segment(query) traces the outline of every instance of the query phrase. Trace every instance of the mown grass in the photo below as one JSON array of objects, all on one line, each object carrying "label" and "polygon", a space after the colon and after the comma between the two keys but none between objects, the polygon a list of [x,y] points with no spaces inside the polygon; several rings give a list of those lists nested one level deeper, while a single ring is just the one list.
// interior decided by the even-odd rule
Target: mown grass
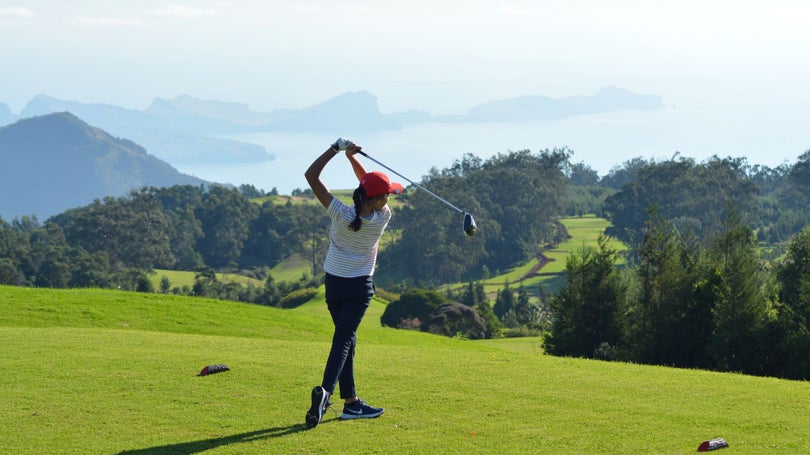
[{"label": "mown grass", "polygon": [[[159,289],[161,281],[165,276],[169,281],[170,287],[174,288],[193,287],[196,274],[194,271],[183,271],[160,269],[154,269],[155,273],[150,275],[149,278],[155,289]],[[264,281],[238,274],[232,273],[216,273],[217,280],[223,283],[237,283],[247,287],[248,283],[258,287],[264,287]]]},{"label": "mown grass", "polygon": [[[560,220],[568,230],[571,237],[553,248],[544,251],[544,255],[551,260],[536,275],[525,277],[538,262],[534,259],[482,281],[486,292],[490,300],[494,301],[497,293],[508,283],[514,290],[523,285],[531,297],[538,298],[540,285],[548,292],[553,293],[563,285],[564,281],[565,264],[569,255],[584,247],[596,247],[598,237],[610,225],[606,219],[589,216],[584,217],[566,218]],[[297,281],[303,276],[311,273],[310,261],[298,255],[294,255],[272,268],[270,272],[275,280],[292,282]],[[165,276],[169,279],[172,287],[193,286],[195,273],[178,271],[158,270],[151,278],[155,289],[159,288],[161,278]],[[259,287],[265,286],[263,281],[234,274],[217,274],[218,279],[223,282],[236,282],[245,285],[249,283]],[[399,233],[388,229],[381,240],[381,249],[385,249]],[[609,244],[621,252],[627,247],[620,242],[612,239]],[[452,283],[443,287],[458,290],[467,283]],[[274,196],[274,200],[281,198],[289,198],[289,196]],[[341,197],[347,197],[344,190]]]},{"label": "mown grass", "polygon": [[[701,441],[714,437],[725,437],[734,453],[808,453],[810,445],[806,430],[810,424],[810,384],[804,382],[556,357],[510,350],[507,341],[480,343],[384,328],[378,323],[384,304],[375,301],[360,329],[356,364],[360,397],[387,409],[379,419],[339,422],[331,412],[317,429],[305,431],[303,423],[310,388],[319,382],[331,335],[331,324],[321,295],[294,311],[206,299],[98,290],[43,290],[0,286],[0,407],[0,453],[119,453],[140,454],[205,452],[215,454],[268,453],[641,453],[674,454],[694,452]],[[204,365],[225,362],[232,371],[206,377],[195,376]]]},{"label": "mown grass", "polygon": [[[559,244],[542,251],[543,255],[550,260],[533,276],[526,276],[539,261],[534,259],[483,281],[485,291],[492,301],[496,297],[497,292],[505,287],[507,282],[513,290],[521,286],[526,288],[530,296],[538,297],[540,285],[548,292],[553,293],[563,285],[567,259],[570,254],[578,252],[583,248],[596,248],[598,238],[610,224],[608,220],[591,216],[564,218],[559,221],[567,228],[570,237]],[[628,248],[616,239],[609,239],[608,245],[620,252]]]}]

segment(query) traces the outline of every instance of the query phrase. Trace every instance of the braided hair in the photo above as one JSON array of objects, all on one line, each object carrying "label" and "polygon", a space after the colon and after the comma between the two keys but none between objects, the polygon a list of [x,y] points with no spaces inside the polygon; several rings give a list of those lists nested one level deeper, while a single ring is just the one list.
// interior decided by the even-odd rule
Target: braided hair
[{"label": "braided hair", "polygon": [[355,213],[355,218],[348,226],[351,230],[356,232],[360,230],[362,222],[360,215],[362,209],[364,204],[370,199],[366,197],[366,191],[361,184],[353,193],[353,197]]}]

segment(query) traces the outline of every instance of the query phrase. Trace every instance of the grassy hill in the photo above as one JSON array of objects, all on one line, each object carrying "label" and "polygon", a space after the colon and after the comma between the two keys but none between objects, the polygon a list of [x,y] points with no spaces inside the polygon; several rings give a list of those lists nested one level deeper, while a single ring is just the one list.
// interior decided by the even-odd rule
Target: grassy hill
[{"label": "grassy hill", "polygon": [[[507,281],[512,288],[516,288],[521,285],[527,288],[531,296],[538,296],[537,286],[542,286],[549,292],[553,292],[563,285],[567,257],[572,253],[580,251],[584,247],[596,248],[598,238],[610,224],[607,219],[590,216],[559,219],[569,234],[569,238],[560,244],[552,246],[542,253],[544,264],[537,270],[541,258],[534,259],[483,281],[485,289],[490,297],[494,302],[496,292],[504,287]],[[609,244],[614,248],[620,251],[626,250],[626,246],[615,240],[610,240]]]},{"label": "grassy hill", "polygon": [[[356,364],[360,397],[387,409],[378,420],[340,422],[331,411],[317,429],[306,431],[303,422],[311,387],[319,382],[330,342],[331,325],[321,294],[295,311],[195,298],[101,290],[49,290],[0,286],[0,407],[0,453],[37,454],[47,453],[212,454],[263,453],[639,453],[674,454],[694,452],[701,441],[718,436],[729,441],[729,453],[754,454],[776,450],[786,453],[807,453],[810,449],[806,431],[810,422],[810,385],[806,382],[545,356],[534,352],[516,352],[505,345],[472,342],[380,327],[383,304],[375,301],[360,329]],[[232,371],[205,377],[196,377],[202,366],[224,362]]]},{"label": "grassy hill", "polygon": [[[190,289],[194,284],[194,280],[197,272],[192,271],[180,271],[161,269],[157,269],[149,277],[155,289],[159,289],[160,283],[164,277],[168,279],[172,288],[182,288],[187,285]],[[251,284],[258,287],[264,287],[264,281],[242,275],[230,273],[216,273],[217,280],[223,283],[238,283],[244,286]]]},{"label": "grassy hill", "polygon": [[[522,285],[526,287],[531,297],[538,297],[538,286],[543,286],[549,292],[555,292],[564,282],[565,263],[569,254],[577,251],[583,247],[596,247],[596,240],[609,224],[606,219],[590,216],[565,218],[560,220],[569,232],[570,239],[543,252],[547,262],[540,269],[533,273],[533,269],[537,268],[539,259],[533,259],[514,268],[501,272],[483,281],[485,289],[491,300],[494,301],[498,290],[502,289],[507,281],[514,289]],[[276,281],[295,281],[301,278],[304,274],[311,273],[311,264],[297,254],[275,266],[270,272]],[[157,270],[151,277],[156,290],[163,276],[167,276],[170,280],[172,287],[192,286],[194,281],[194,272]],[[218,280],[225,282],[239,282],[245,284],[250,282],[257,286],[264,286],[261,281],[235,275],[218,275]],[[292,199],[287,196],[267,196],[266,200],[272,200],[276,203],[294,199],[298,203],[306,203],[312,199],[296,197]],[[393,233],[387,230],[380,244],[383,249],[391,240]],[[623,251],[627,247],[613,239],[612,246]],[[452,289],[460,288],[467,283],[453,283],[446,285]],[[338,197],[351,199],[345,190],[337,193]]]}]

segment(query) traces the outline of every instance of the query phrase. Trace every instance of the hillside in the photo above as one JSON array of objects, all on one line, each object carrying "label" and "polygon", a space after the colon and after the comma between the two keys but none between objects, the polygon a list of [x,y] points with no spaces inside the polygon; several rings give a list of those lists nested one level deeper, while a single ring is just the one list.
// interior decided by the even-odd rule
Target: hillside
[{"label": "hillside", "polygon": [[[478,343],[380,327],[377,321],[383,305],[375,301],[360,329],[357,362],[360,396],[387,409],[380,419],[340,422],[330,410],[319,428],[306,432],[303,422],[310,387],[319,380],[329,341],[331,324],[321,295],[296,311],[204,299],[95,290],[49,290],[0,286],[0,359],[2,396],[0,452],[21,454],[100,453],[142,454],[155,453],[425,453],[461,454],[478,453],[691,453],[706,439],[723,436],[736,454],[755,454],[776,449],[788,453],[806,453],[810,447],[805,431],[809,423],[810,385],[805,382],[565,358],[507,351]],[[196,377],[203,365],[224,363],[232,370],[208,377]]]},{"label": "hillside", "polygon": [[17,119],[16,115],[14,115],[10,108],[9,108],[7,104],[0,102],[0,126],[2,126],[11,123]]},{"label": "hillside", "polygon": [[7,220],[24,215],[35,214],[41,220],[70,208],[86,205],[105,196],[123,196],[132,190],[147,186],[161,187],[182,184],[199,185],[208,183],[198,178],[182,174],[165,162],[148,153],[145,149],[131,141],[114,137],[103,130],[89,125],[71,113],[63,112],[25,119],[0,129],[0,216]]},{"label": "hillside", "polygon": [[[20,118],[46,115],[59,112],[70,112],[91,124],[115,135],[128,138],[143,146],[156,156],[173,164],[208,162],[212,163],[235,162],[255,162],[275,159],[274,155],[269,153],[261,146],[240,141],[218,137],[210,137],[209,134],[240,131],[245,128],[219,118],[208,118],[195,112],[187,112],[182,107],[164,108],[172,102],[157,98],[149,109],[141,111],[103,103],[84,103],[77,101],[64,100],[42,95],[37,95],[29,101],[20,114]],[[222,109],[222,116],[232,113],[233,109]]]}]

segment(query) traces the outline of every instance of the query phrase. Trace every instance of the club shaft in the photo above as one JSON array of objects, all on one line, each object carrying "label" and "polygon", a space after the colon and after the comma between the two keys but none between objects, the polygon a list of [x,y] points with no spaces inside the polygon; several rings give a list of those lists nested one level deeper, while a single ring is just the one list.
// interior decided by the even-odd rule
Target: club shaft
[{"label": "club shaft", "polygon": [[358,153],[371,160],[410,183],[414,185],[418,188],[426,192],[435,198],[444,203],[453,209],[463,214],[467,213],[434,193],[423,186],[413,181],[382,163],[370,156],[366,153],[362,151],[358,151]]}]

